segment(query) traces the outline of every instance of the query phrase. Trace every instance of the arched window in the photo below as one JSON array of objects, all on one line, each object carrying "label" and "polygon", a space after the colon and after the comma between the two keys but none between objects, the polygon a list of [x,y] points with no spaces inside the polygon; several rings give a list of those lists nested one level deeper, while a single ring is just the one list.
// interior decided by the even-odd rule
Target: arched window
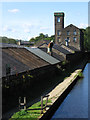
[{"label": "arched window", "polygon": [[60,17],[57,17],[57,21],[59,24],[60,20]]}]

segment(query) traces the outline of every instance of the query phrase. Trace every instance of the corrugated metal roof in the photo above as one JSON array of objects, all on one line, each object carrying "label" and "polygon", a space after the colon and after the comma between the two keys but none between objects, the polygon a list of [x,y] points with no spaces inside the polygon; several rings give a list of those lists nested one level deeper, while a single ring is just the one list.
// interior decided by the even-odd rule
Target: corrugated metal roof
[{"label": "corrugated metal roof", "polygon": [[6,64],[9,65],[10,65],[11,69],[11,75],[18,73],[23,72],[30,69],[30,67],[28,67],[28,66],[24,64],[20,61],[16,59],[12,56],[10,56],[7,52],[6,54],[3,50],[2,55],[2,76],[6,76]]},{"label": "corrugated metal roof", "polygon": [[33,48],[25,47],[25,48],[37,56],[41,58],[51,64],[55,64],[60,62],[60,61],[49,55],[38,48]]},{"label": "corrugated metal roof", "polygon": [[[49,63],[37,56],[31,52],[27,50],[24,48],[5,48],[1,49],[2,51],[2,62],[1,62],[1,58],[0,61],[1,64],[2,63],[2,69],[3,69],[2,73],[3,71],[3,76],[7,75],[6,74],[6,67],[5,69],[6,64],[10,64],[12,70],[12,74],[15,74],[15,72],[18,72],[18,73],[21,72],[28,70],[32,70],[33,69],[38,68],[49,65]],[[16,68],[16,71],[15,70]]]}]

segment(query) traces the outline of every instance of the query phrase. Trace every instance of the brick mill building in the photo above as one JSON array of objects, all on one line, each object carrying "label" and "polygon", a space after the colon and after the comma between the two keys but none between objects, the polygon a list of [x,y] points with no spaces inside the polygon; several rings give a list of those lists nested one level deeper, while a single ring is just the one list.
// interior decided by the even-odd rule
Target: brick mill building
[{"label": "brick mill building", "polygon": [[64,28],[64,13],[62,12],[57,12],[59,13],[54,13],[55,23],[55,43],[58,44],[65,44],[67,46],[72,46],[78,49],[79,50],[83,50],[84,48],[83,49],[84,38],[82,30],[72,24],[71,24]]}]

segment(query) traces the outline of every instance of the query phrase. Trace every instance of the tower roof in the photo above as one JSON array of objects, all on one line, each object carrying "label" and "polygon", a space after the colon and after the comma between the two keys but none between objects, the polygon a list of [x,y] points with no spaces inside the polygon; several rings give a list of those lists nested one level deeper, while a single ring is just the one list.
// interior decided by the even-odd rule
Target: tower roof
[{"label": "tower roof", "polygon": [[64,12],[56,12],[55,11],[54,16],[64,16]]}]

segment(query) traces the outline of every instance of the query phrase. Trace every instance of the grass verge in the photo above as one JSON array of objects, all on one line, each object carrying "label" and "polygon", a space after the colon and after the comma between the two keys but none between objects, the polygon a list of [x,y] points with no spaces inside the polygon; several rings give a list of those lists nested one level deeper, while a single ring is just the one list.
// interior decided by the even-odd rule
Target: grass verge
[{"label": "grass verge", "polygon": [[[22,110],[13,114],[13,116],[8,120],[23,120],[21,119],[29,120],[27,119],[34,120],[38,120],[40,116],[44,115],[42,113],[41,115],[41,110],[28,110],[31,109],[40,109],[41,107],[41,101],[40,101],[36,103],[31,106],[32,107],[27,108],[27,110]],[[46,100],[43,100],[43,107],[45,107]],[[52,103],[51,102],[51,100],[48,100],[48,104]],[[43,110],[44,112],[46,111],[44,110]]]}]

